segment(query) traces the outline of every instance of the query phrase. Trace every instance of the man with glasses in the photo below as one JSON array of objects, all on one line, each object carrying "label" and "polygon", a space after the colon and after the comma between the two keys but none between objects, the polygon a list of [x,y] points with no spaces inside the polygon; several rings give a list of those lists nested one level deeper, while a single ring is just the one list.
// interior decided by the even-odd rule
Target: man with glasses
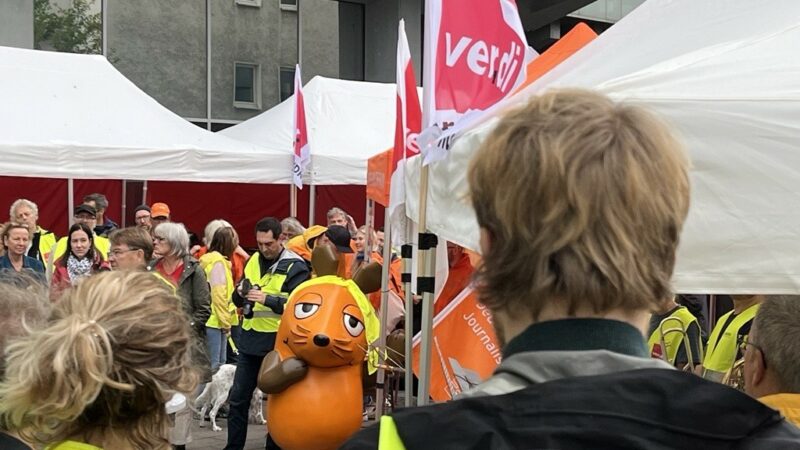
[{"label": "man with glasses", "polygon": [[[97,224],[97,214],[95,208],[90,205],[82,204],[74,208],[74,223],[84,223],[89,229],[94,230]],[[59,260],[67,251],[68,237],[64,236],[57,243],[54,250],[50,255],[47,266],[49,275],[54,272],[54,262]],[[103,259],[108,259],[108,254],[110,247],[110,243],[108,238],[97,235],[95,231],[93,238],[94,246],[101,255]]]},{"label": "man with glasses", "polygon": [[797,362],[800,358],[800,296],[769,296],[761,305],[751,328],[750,333],[743,342],[745,391],[749,395],[774,409],[779,410],[787,419],[795,424],[800,426],[800,366]]},{"label": "man with glasses", "polygon": [[[109,237],[111,247],[109,252],[108,259],[113,270],[146,271],[148,262],[152,260],[154,247],[153,240],[150,236],[144,229],[137,227],[130,227],[113,231]],[[174,294],[175,292],[175,286],[156,271],[152,271],[151,273],[165,283]]]},{"label": "man with glasses", "polygon": [[144,204],[139,206],[135,209],[134,214],[135,226],[142,229],[149,234],[152,227],[152,221],[151,208]]}]

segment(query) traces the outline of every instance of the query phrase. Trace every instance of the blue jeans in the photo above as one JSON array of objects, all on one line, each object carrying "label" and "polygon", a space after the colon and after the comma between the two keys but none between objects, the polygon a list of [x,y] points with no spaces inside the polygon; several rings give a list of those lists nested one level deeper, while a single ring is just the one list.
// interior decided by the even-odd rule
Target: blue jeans
[{"label": "blue jeans", "polygon": [[225,335],[221,329],[206,327],[207,342],[207,346],[210,359],[212,373],[215,373],[220,366],[226,362],[226,356],[227,340]]}]

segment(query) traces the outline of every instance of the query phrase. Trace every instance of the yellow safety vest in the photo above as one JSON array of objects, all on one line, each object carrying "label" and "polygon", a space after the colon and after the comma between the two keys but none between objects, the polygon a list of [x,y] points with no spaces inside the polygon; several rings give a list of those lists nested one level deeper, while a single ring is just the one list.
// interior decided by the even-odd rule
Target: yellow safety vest
[{"label": "yellow safety vest", "polygon": [[[295,263],[305,264],[301,261],[294,259],[285,259],[277,261],[262,278],[259,254],[255,253],[249,259],[244,268],[244,277],[248,279],[252,285],[258,285],[262,291],[268,295],[279,295],[288,298],[288,293],[282,291],[288,272]],[[254,317],[250,319],[244,318],[242,322],[242,330],[254,330],[260,332],[277,332],[280,322],[280,315],[276,314],[269,308],[260,303],[255,303],[253,309]]]},{"label": "yellow safety vest", "polygon": [[405,450],[405,447],[400,437],[395,423],[391,416],[386,415],[381,417],[379,427],[380,425],[379,435],[378,450]]},{"label": "yellow safety vest", "polygon": [[[651,356],[658,357],[658,354],[662,355],[666,354],[666,361],[674,365],[679,350],[683,344],[684,337],[683,334],[675,332],[669,333],[665,336],[663,345],[667,348],[660,348],[660,352],[653,353],[657,345],[661,347],[661,323],[648,339],[648,344]],[[661,322],[668,321],[667,329],[674,327],[674,321],[670,318],[675,318],[679,319],[684,329],[687,331],[692,323],[697,324],[697,320],[686,307],[680,306]],[[699,335],[699,324],[697,329]]]},{"label": "yellow safety vest", "polygon": [[41,261],[46,265],[50,255],[50,253],[56,244],[58,239],[55,234],[40,227],[37,226],[39,235],[39,256]]},{"label": "yellow safety vest", "polygon": [[46,446],[46,450],[103,450],[102,448],[92,445],[76,441],[66,440],[68,441],[63,441],[57,444],[53,444],[47,447]]},{"label": "yellow safety vest", "polygon": [[[55,262],[67,253],[67,243],[68,235],[58,240],[52,258],[48,261],[51,261],[48,268],[50,273],[54,273]],[[93,238],[94,247],[101,255],[104,260],[108,260],[108,253],[110,249],[110,242],[107,237],[99,236],[95,234]]]},{"label": "yellow safety vest", "polygon": [[704,368],[710,373],[709,375],[713,378],[725,373],[733,367],[738,349],[738,345],[737,338],[739,329],[754,318],[760,305],[756,304],[743,311],[734,318],[722,334],[720,335],[722,327],[733,313],[733,310],[722,316],[718,321],[709,339],[707,349],[703,363]]},{"label": "yellow safety vest", "polygon": [[[225,269],[225,273],[226,281],[225,286],[215,286],[211,287],[211,295],[212,299],[211,306],[211,315],[206,323],[207,327],[219,329],[221,326],[220,318],[221,314],[225,314],[229,317],[228,324],[235,325],[234,318],[238,323],[238,318],[235,305],[232,303],[231,298],[234,291],[234,286],[230,261],[216,251],[207,253],[200,258],[200,263],[206,275],[206,279],[210,281],[211,272],[214,266],[218,263],[222,263]],[[218,306],[220,302],[214,303],[215,298],[223,298],[226,306],[224,311],[219,311]]]},{"label": "yellow safety vest", "polygon": [[169,280],[162,275],[157,270],[153,270],[149,272],[151,273],[158,279],[165,283],[170,289],[173,294],[173,295],[177,295],[177,287]]}]

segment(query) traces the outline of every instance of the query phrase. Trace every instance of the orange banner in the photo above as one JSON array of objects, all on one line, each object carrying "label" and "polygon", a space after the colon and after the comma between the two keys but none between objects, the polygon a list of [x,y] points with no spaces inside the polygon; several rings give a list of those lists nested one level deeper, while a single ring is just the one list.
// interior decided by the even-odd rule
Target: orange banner
[{"label": "orange banner", "polygon": [[575,53],[596,38],[597,34],[587,25],[583,23],[578,23],[575,27],[562,37],[549,48],[526,66],[526,80],[516,88],[515,94],[535,81]]},{"label": "orange banner", "polygon": [[389,203],[391,175],[391,165],[392,149],[380,153],[368,159],[367,183],[366,192],[368,198],[386,207]]},{"label": "orange banner", "polygon": [[[446,401],[486,379],[490,376],[501,360],[501,348],[495,335],[490,312],[484,305],[479,304],[473,288],[468,287],[444,310],[434,320],[433,327],[430,384],[430,396],[437,402]],[[414,373],[418,375],[420,355],[420,333],[414,339],[412,354],[412,364]]]}]

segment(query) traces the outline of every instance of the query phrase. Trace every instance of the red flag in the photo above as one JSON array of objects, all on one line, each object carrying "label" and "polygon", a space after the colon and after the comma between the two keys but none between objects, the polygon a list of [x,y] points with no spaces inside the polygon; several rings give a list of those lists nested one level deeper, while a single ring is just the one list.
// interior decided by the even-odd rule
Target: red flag
[{"label": "red flag", "polygon": [[[405,209],[400,207],[405,203],[404,174],[405,159],[419,153],[416,139],[421,129],[422,117],[420,104],[410,52],[404,27],[404,21],[400,20],[398,31],[397,62],[397,87],[395,143],[392,154],[392,169],[389,210],[393,225],[401,225],[405,215]],[[401,233],[394,233],[393,241],[398,243],[402,241]],[[405,227],[395,226],[395,230],[401,230]]]},{"label": "red flag", "polygon": [[294,119],[294,152],[293,181],[296,186],[301,189],[303,185],[302,176],[310,159],[310,146],[309,146],[303,95],[302,90],[302,81],[299,63],[296,67],[294,87],[295,108]]},{"label": "red flag", "polygon": [[525,78],[525,67],[537,54],[528,46],[517,8],[514,0],[427,0],[426,6],[426,40],[425,93],[425,127],[432,129],[426,132],[422,145],[426,163],[444,158],[451,143],[451,137],[459,127],[462,119],[473,118],[510,94]]}]

